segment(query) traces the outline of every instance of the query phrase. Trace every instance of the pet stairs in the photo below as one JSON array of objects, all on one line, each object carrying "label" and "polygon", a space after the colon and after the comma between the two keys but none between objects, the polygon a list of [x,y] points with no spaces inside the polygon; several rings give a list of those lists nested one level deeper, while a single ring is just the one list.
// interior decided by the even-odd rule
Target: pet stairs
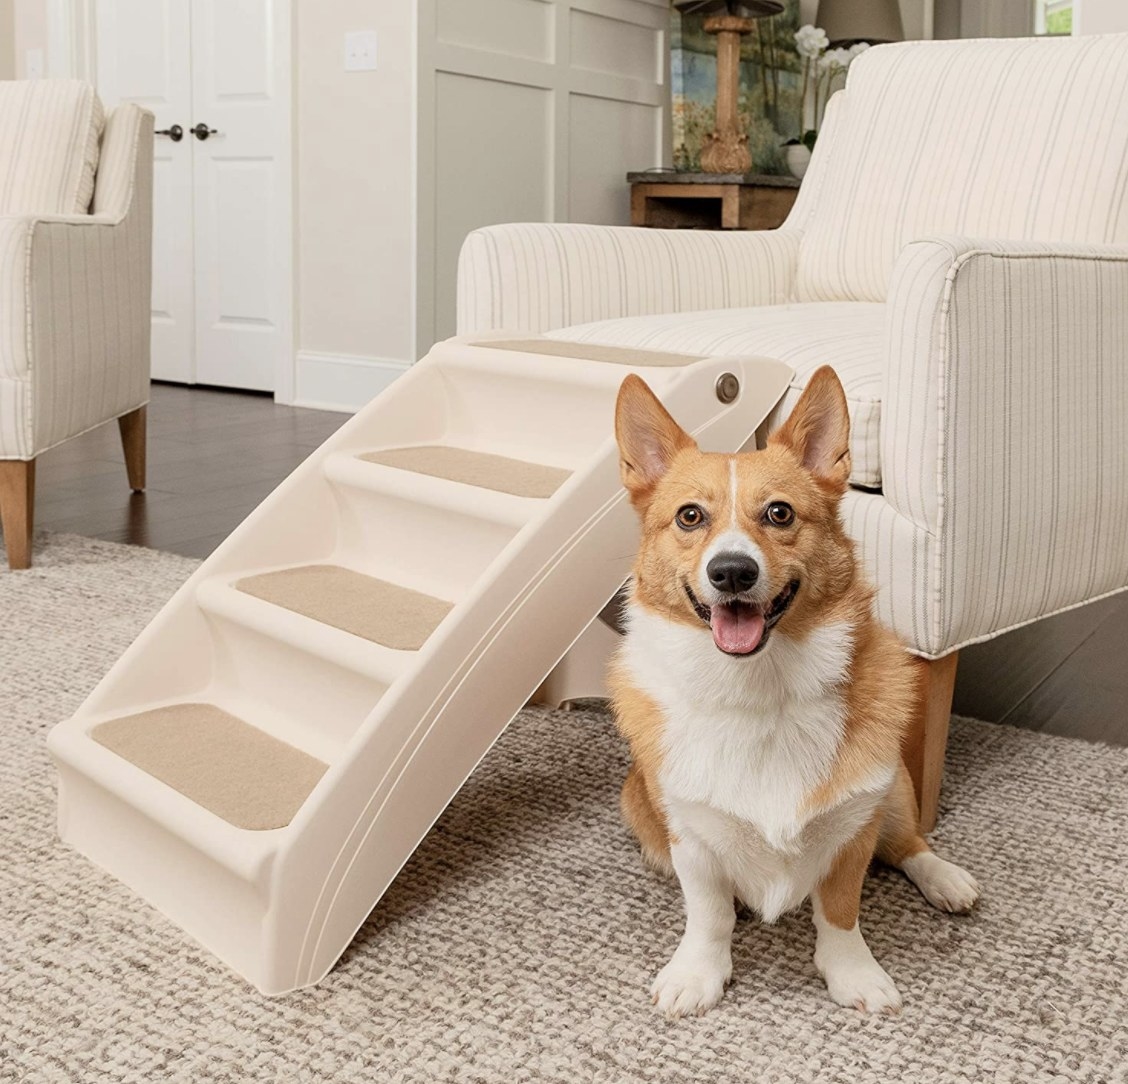
[{"label": "pet stairs", "polygon": [[616,391],[627,372],[638,372],[705,448],[736,450],[750,439],[787,386],[790,369],[774,360],[696,358],[496,336],[492,342],[445,341],[345,425],[274,491],[180,589],[71,718],[55,727],[47,742],[60,771],[59,830],[62,839],[127,884],[264,993],[277,994],[316,982],[328,972],[410,855],[484,754],[625,579],[638,538],[634,517],[620,486],[612,423]]}]

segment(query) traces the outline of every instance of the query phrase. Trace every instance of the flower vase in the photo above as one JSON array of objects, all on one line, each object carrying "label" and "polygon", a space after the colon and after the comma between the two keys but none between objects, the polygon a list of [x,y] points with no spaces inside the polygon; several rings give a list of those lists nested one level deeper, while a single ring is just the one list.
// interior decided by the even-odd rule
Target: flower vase
[{"label": "flower vase", "polygon": [[811,151],[806,145],[796,143],[788,145],[784,148],[786,165],[792,176],[802,180],[808,167],[811,157]]}]

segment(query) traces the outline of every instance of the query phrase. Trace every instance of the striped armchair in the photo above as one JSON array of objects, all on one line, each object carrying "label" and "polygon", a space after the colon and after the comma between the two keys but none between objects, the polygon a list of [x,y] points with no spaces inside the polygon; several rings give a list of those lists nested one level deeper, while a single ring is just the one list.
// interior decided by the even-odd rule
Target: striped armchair
[{"label": "striped armchair", "polygon": [[921,719],[906,751],[927,825],[935,816],[958,648],[1128,587],[1128,109],[1128,36],[911,43],[873,48],[852,64],[845,90],[833,98],[794,213],[772,233],[671,232],[575,225],[497,226],[470,234],[460,260],[459,331],[502,329],[542,332],[557,339],[710,355],[771,355],[792,365],[794,381],[776,416],[784,416],[818,365],[832,364],[846,385],[853,422],[853,475],[843,514],[877,588],[880,615],[922,660]]},{"label": "striped armchair", "polygon": [[107,421],[119,420],[130,485],[137,491],[145,486],[145,412],[149,394],[152,176],[152,115],[134,105],[122,105],[106,119],[93,88],[75,81],[45,81],[0,83],[0,520],[10,568],[21,569],[30,565],[36,457],[53,446]]}]

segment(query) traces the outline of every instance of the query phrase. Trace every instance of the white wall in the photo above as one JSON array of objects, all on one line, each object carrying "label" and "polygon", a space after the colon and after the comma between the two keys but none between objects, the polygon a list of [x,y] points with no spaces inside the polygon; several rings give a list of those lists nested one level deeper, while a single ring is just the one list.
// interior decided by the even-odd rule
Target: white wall
[{"label": "white wall", "polygon": [[42,0],[10,0],[12,9],[13,20],[14,70],[16,78],[28,78],[26,61],[28,51],[32,49],[41,50],[46,64],[47,46],[47,4]]},{"label": "white wall", "polygon": [[[414,360],[414,112],[415,0],[319,0],[299,0],[296,4],[294,104],[296,157],[295,216],[298,366],[297,401],[347,403],[384,384]],[[343,66],[345,32],[374,29],[378,35],[378,70],[346,73]]]},{"label": "white wall", "polygon": [[1074,0],[1073,9],[1073,34],[1095,34],[1128,31],[1128,0]]},{"label": "white wall", "polygon": [[[668,153],[668,0],[380,0],[324,0],[317,4],[296,3],[295,52],[297,402],[313,405],[361,405],[454,327],[454,270],[464,234],[484,223],[517,220],[629,221],[626,171],[662,164]],[[379,37],[377,72],[349,74],[341,70],[344,33],[374,29]]]}]

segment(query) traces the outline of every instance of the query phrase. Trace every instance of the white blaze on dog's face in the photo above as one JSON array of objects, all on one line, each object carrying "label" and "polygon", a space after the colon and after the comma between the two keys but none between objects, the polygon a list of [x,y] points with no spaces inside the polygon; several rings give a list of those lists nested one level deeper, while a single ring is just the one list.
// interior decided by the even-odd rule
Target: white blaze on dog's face
[{"label": "white blaze on dog's face", "polygon": [[853,549],[841,526],[837,509],[850,472],[849,425],[845,396],[834,370],[824,366],[814,374],[787,422],[761,451],[731,455],[703,452],[673,420],[642,379],[632,374],[623,382],[615,411],[622,480],[642,521],[642,540],[635,568],[636,600],[663,617],[710,631],[718,649],[732,656],[749,657],[764,649],[773,630],[805,636],[829,601],[841,595],[853,580]]}]

